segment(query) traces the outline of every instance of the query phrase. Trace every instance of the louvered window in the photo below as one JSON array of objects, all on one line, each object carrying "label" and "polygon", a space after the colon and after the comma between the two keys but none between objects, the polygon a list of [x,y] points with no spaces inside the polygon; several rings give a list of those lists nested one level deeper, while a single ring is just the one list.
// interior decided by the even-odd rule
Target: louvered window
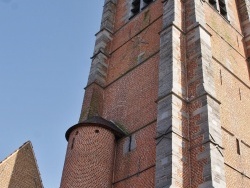
[{"label": "louvered window", "polygon": [[227,12],[225,0],[209,0],[209,2],[214,8],[218,10],[221,15],[226,18],[227,18]]},{"label": "louvered window", "polygon": [[131,9],[131,15],[132,17],[137,14],[144,8],[154,1],[155,0],[132,0]]},{"label": "louvered window", "polygon": [[133,14],[134,15],[139,13],[140,11],[140,3],[141,5],[140,0],[133,0],[132,4],[132,8],[131,11]]}]

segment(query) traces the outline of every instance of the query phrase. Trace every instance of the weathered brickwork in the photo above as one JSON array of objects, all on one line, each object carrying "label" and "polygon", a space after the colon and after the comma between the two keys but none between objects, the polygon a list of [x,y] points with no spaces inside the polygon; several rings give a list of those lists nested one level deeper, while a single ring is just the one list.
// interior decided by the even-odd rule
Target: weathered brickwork
[{"label": "weathered brickwork", "polygon": [[24,144],[17,150],[0,163],[0,187],[3,188],[43,188],[43,187],[38,167],[36,161],[33,149],[31,143],[32,142],[27,142]]},{"label": "weathered brickwork", "polygon": [[154,170],[155,164],[155,151],[151,151],[151,149],[155,147],[155,138],[154,140],[155,132],[155,122],[151,124],[150,124],[146,127],[133,134],[135,141],[135,147],[132,147],[130,151],[126,151],[124,147],[125,147],[126,141],[130,139],[129,138],[120,140],[117,145],[116,164],[114,178],[114,182],[118,182],[130,176],[136,175],[137,177],[144,176],[144,173],[148,173],[147,169],[153,168]]},{"label": "weathered brickwork", "polygon": [[89,125],[75,129],[71,134],[69,138],[68,146],[65,161],[64,172],[60,188],[85,187],[101,188],[99,187],[107,188],[111,187],[112,183],[114,153],[115,143],[115,138],[112,132],[103,128],[97,126],[93,126]]},{"label": "weathered brickwork", "polygon": [[80,122],[87,119],[92,116],[101,115],[103,110],[103,88],[99,85],[95,83],[92,83],[92,84],[88,86],[86,90],[82,108],[79,122]]},{"label": "weathered brickwork", "polygon": [[119,182],[115,182],[113,187],[116,188],[129,188],[127,187],[136,188],[150,188],[154,187],[154,178],[155,170],[153,166],[152,168],[146,169],[145,169],[143,173],[137,174],[135,174],[132,176]]},{"label": "weathered brickwork", "polygon": [[127,131],[132,132],[137,130],[151,122],[156,119],[156,106],[155,102],[157,98],[157,74],[158,68],[157,64],[158,54],[157,54],[147,61],[141,64],[132,71],[128,73],[124,76],[115,82],[107,88],[104,97],[105,97],[104,106],[104,115],[109,119],[111,119],[125,126]]},{"label": "weathered brickwork", "polygon": [[[249,132],[250,119],[247,115],[250,109],[249,71],[247,59],[248,57],[248,48],[247,44],[249,19],[248,6],[249,1],[228,1],[229,16],[228,17],[228,21],[221,16],[208,4],[206,4],[206,10],[207,28],[211,34],[211,40],[213,64],[216,95],[217,99],[221,102],[220,109],[220,114],[221,125],[223,129],[222,140],[224,149],[223,152],[225,164],[225,174],[227,185],[227,187],[248,187],[250,179],[249,172],[249,162],[245,162],[247,157],[248,159],[250,150],[249,145],[250,141]],[[239,142],[238,147],[236,138]]]},{"label": "weathered brickwork", "polygon": [[[104,118],[122,130],[124,134],[118,138],[114,130],[96,125],[81,126],[67,131],[69,139],[61,187],[106,187],[123,188],[127,187],[142,188],[166,188],[170,187],[191,188],[204,188],[249,187],[250,181],[250,164],[248,158],[250,154],[250,119],[248,115],[250,111],[249,48],[250,5],[248,0],[225,0],[226,14],[223,14],[218,0],[216,6],[210,0],[156,0],[152,1],[136,0],[105,0],[101,27],[96,36],[96,41],[88,83],[86,90],[79,123],[97,115]],[[131,11],[133,2],[143,5],[135,16]],[[93,135],[96,128],[101,129],[97,137]],[[145,2],[151,2],[144,8]],[[96,156],[93,161],[90,156]],[[71,149],[73,141],[75,147]]]}]

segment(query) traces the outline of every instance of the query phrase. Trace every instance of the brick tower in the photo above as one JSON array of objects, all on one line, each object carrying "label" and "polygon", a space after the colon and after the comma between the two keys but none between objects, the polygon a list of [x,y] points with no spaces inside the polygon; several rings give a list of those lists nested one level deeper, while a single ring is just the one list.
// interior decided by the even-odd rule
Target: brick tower
[{"label": "brick tower", "polygon": [[250,90],[249,69],[248,65],[250,56],[250,0],[105,0],[100,31],[96,35],[96,41],[88,83],[86,89],[79,123],[70,128],[66,133],[68,144],[61,184],[61,188],[180,188],[243,188],[250,187]]}]

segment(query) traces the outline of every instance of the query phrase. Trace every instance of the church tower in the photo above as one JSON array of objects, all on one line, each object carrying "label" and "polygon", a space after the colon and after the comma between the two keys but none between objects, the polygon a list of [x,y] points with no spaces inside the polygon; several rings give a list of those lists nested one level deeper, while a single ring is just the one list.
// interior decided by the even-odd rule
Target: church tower
[{"label": "church tower", "polygon": [[96,35],[96,40],[88,82],[86,88],[79,123],[67,129],[66,136],[68,144],[60,188],[194,188],[243,188],[250,187],[250,81],[249,77],[250,41],[250,0],[105,0],[100,30]]}]

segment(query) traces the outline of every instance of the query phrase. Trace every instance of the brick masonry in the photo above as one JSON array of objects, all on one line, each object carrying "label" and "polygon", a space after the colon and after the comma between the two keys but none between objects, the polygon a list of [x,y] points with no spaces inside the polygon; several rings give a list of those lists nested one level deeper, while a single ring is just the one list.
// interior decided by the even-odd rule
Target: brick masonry
[{"label": "brick masonry", "polygon": [[39,171],[35,157],[31,142],[27,141],[29,142],[24,143],[19,149],[14,152],[4,160],[0,162],[0,187],[3,188],[43,188],[43,187]]},{"label": "brick masonry", "polygon": [[[249,164],[248,157],[250,153],[250,120],[249,116],[250,106],[249,57],[249,0],[225,0],[227,16],[220,15],[219,5],[215,7],[206,0],[156,0],[144,7],[145,3],[141,0],[141,10],[136,16],[131,13],[131,0],[105,0],[102,21],[100,30],[96,35],[96,40],[88,84],[86,89],[79,123],[93,116],[100,116],[113,122],[123,130],[127,135],[115,141],[112,131],[104,130],[105,134],[101,134],[97,137],[93,136],[93,130],[98,127],[82,127],[71,132],[68,145],[61,187],[113,187],[117,188],[130,187],[140,188],[151,187],[161,188],[174,187],[210,188],[237,187],[249,187],[250,183]],[[96,155],[96,160],[88,164],[86,161],[84,148],[88,148],[92,156]],[[101,164],[108,171],[104,174],[98,171]],[[102,164],[103,157],[100,153],[105,153],[107,164]],[[88,171],[82,167],[83,163],[93,170]],[[70,149],[74,138],[75,148]],[[89,141],[93,145],[86,145]],[[74,134],[79,131],[78,137]],[[96,181],[87,181],[94,178]]]},{"label": "brick masonry", "polygon": [[112,132],[103,128],[96,126],[87,125],[87,126],[77,128],[73,131],[71,133],[68,144],[67,153],[65,160],[64,172],[60,187],[63,188],[82,187],[101,188],[99,187],[107,188],[111,187],[112,183],[113,169],[113,164],[115,153],[114,151],[115,147],[115,138]]}]

